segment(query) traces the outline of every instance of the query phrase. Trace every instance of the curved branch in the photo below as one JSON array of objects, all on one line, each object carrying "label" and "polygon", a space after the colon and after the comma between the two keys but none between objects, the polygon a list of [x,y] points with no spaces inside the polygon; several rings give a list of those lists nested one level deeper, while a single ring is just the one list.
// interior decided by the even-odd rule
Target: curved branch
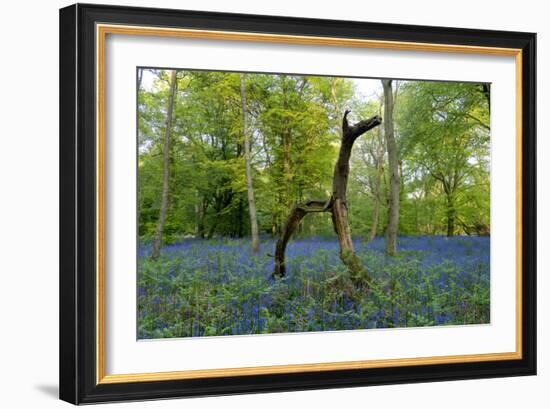
[{"label": "curved branch", "polygon": [[296,207],[302,210],[307,213],[320,212],[325,212],[329,210],[332,205],[332,197],[325,201],[319,200],[309,200],[303,203],[296,204]]},{"label": "curved branch", "polygon": [[290,239],[304,217],[309,213],[317,213],[330,211],[332,206],[332,197],[325,201],[319,200],[311,200],[297,204],[292,210],[286,222],[281,235],[276,244],[275,257],[275,267],[273,276],[284,276],[286,272],[285,265],[285,252],[287,244]]}]

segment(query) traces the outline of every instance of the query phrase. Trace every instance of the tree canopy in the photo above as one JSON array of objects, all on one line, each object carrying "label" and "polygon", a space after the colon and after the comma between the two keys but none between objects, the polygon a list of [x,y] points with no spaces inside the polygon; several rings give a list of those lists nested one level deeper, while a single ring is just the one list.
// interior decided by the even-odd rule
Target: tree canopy
[{"label": "tree canopy", "polygon": [[[386,100],[381,81],[299,75],[247,73],[245,79],[241,73],[176,70],[175,87],[171,87],[172,70],[141,69],[138,74],[138,181],[139,237],[145,242],[152,242],[158,230],[163,204],[163,179],[168,176],[162,242],[166,244],[184,237],[242,237],[251,235],[251,224],[256,217],[260,235],[279,236],[294,205],[310,198],[331,197],[333,172],[340,146],[344,111],[351,108],[352,123],[374,115],[384,116]],[[490,165],[489,144],[490,128],[487,84],[469,83],[394,80],[390,86],[393,105],[392,132],[396,148],[392,165],[397,177],[398,218],[397,235],[486,235],[490,233],[489,211]],[[391,172],[387,147],[388,127],[380,126],[358,139],[351,156],[347,204],[352,235],[369,239],[386,233],[391,199]],[[303,220],[298,227],[298,236],[334,235],[330,214],[319,212]],[[249,193],[252,188],[255,205],[254,218],[250,212]],[[170,144],[166,145],[167,126],[170,126]],[[172,110],[171,121],[167,122],[168,109]],[[247,179],[247,157],[250,171]],[[173,106],[169,108],[173,90]]]}]

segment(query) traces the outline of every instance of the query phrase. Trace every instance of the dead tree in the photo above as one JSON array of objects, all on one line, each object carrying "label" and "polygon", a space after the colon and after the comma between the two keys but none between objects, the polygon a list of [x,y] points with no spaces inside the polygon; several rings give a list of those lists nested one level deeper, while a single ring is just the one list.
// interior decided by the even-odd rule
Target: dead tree
[{"label": "dead tree", "polygon": [[377,115],[367,120],[363,120],[352,126],[348,124],[347,115],[351,112],[346,109],[343,119],[341,144],[338,159],[334,168],[332,194],[328,200],[310,200],[296,205],[292,210],[285,224],[281,235],[276,245],[274,276],[281,277],[285,275],[285,252],[288,242],[304,217],[309,213],[330,212],[332,217],[333,226],[339,241],[341,260],[348,269],[352,278],[357,279],[361,278],[368,282],[369,278],[355,253],[348,221],[347,192],[348,179],[350,167],[349,162],[354,142],[361,135],[382,123],[381,117]]}]

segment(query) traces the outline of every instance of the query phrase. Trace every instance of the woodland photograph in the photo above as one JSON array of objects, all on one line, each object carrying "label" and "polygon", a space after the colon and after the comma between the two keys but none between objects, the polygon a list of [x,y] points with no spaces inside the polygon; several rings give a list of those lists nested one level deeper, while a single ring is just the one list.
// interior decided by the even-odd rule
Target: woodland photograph
[{"label": "woodland photograph", "polygon": [[294,74],[211,71],[138,67],[136,74],[137,94],[137,198],[138,229],[137,246],[137,339],[242,335],[478,324],[490,324],[490,84],[482,83],[322,76]]}]

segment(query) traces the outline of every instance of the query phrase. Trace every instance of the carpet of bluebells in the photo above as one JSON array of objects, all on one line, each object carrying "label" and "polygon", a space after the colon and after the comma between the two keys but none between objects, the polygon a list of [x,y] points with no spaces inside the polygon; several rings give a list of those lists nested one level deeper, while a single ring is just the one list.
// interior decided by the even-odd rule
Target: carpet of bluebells
[{"label": "carpet of bluebells", "polygon": [[490,237],[459,237],[423,236],[398,238],[398,256],[385,257],[383,237],[367,243],[355,239],[356,252],[375,283],[368,291],[353,282],[339,259],[338,240],[317,238],[298,239],[290,242],[287,249],[287,275],[281,279],[272,279],[274,241],[263,239],[261,252],[256,256],[251,252],[249,239],[217,239],[209,240],[189,239],[164,247],[160,258],[153,262],[149,257],[150,251],[147,245],[141,246],[138,265],[138,339],[156,338],[213,336],[270,333],[343,330],[489,323],[490,275],[489,263]]}]

